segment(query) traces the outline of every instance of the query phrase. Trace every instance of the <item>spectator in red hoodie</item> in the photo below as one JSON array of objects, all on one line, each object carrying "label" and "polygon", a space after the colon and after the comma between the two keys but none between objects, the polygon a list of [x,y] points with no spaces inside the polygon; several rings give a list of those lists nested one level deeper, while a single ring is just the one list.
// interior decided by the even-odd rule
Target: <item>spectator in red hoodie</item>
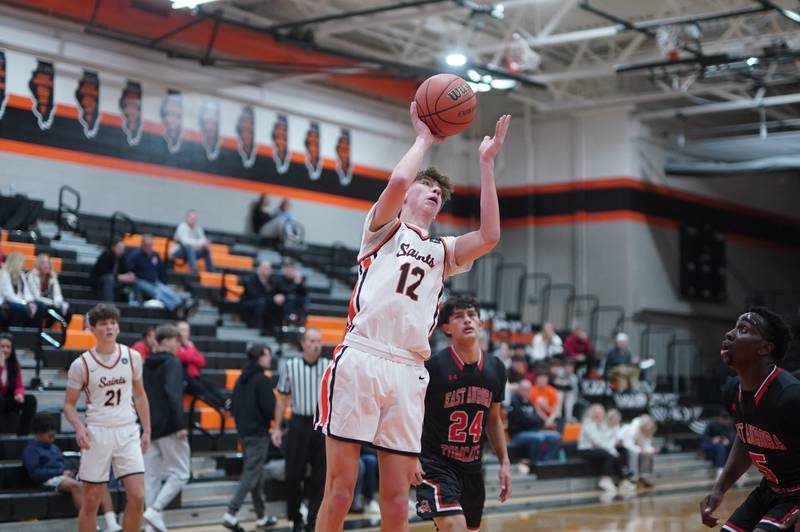
[{"label": "spectator in red hoodie", "polygon": [[576,325],[571,334],[567,336],[564,345],[564,355],[566,360],[572,361],[577,364],[583,364],[592,365],[594,349],[585,330],[580,325]]},{"label": "spectator in red hoodie", "polygon": [[156,336],[155,327],[149,325],[142,334],[142,338],[133,344],[130,348],[139,352],[143,360],[147,358],[150,354],[158,351],[158,343],[156,340]]},{"label": "spectator in red hoodie", "polygon": [[206,360],[204,356],[191,340],[191,329],[189,323],[185,321],[176,323],[181,335],[181,345],[178,349],[176,354],[183,364],[186,376],[186,392],[201,399],[209,405],[222,409],[229,409],[230,403],[229,395],[209,381],[201,376],[201,370],[206,366]]},{"label": "spectator in red hoodie", "polygon": [[29,434],[32,420],[36,412],[37,406],[36,397],[25,392],[20,366],[16,354],[12,335],[3,332],[0,336],[0,433],[15,433],[20,436]]}]

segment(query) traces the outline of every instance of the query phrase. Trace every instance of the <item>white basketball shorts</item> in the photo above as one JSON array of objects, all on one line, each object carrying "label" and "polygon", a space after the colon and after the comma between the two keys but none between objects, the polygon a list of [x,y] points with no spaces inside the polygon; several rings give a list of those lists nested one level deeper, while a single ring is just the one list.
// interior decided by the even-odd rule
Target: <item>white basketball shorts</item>
[{"label": "white basketball shorts", "polygon": [[411,456],[420,454],[426,388],[429,381],[428,373],[421,359],[418,364],[390,359],[385,354],[373,353],[340,344],[334,352],[334,358],[323,376],[321,385],[316,427],[328,436],[341,440],[373,445],[377,449]]},{"label": "white basketball shorts", "polygon": [[78,477],[81,482],[96,483],[107,483],[110,475],[110,467],[113,467],[115,478],[120,479],[130,475],[144,473],[144,462],[140,444],[140,433],[138,423],[116,427],[88,426],[91,448],[82,450]]}]

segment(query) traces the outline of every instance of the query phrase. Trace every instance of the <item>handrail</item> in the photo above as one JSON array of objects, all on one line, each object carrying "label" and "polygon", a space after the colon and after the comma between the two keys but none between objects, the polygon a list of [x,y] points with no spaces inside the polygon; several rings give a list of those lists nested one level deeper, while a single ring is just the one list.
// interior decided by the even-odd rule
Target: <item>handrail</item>
[{"label": "handrail", "polygon": [[600,305],[599,297],[593,294],[576,294],[567,298],[566,307],[566,325],[572,330],[575,319],[575,312],[576,302],[581,301],[585,301],[593,303],[589,315]]},{"label": "handrail", "polygon": [[[60,240],[63,221],[63,214],[68,213],[72,214],[76,216],[79,214],[81,203],[81,195],[76,189],[67,185],[62,185],[59,190],[59,198],[56,224],[57,222],[57,232],[54,238],[56,240]],[[74,196],[76,205],[73,207],[67,206],[64,200],[64,192],[69,192]]]},{"label": "handrail", "polygon": [[336,270],[337,259],[339,251],[348,249],[342,242],[337,241],[332,244],[330,251],[330,259],[327,272],[329,281],[329,293],[334,288],[335,278],[334,274]]},{"label": "handrail", "polygon": [[543,297],[542,310],[539,323],[543,325],[547,321],[549,321],[550,299],[552,292],[558,290],[566,290],[570,293],[567,299],[575,294],[574,284],[566,283],[552,283],[543,290]]},{"label": "handrail", "polygon": [[[552,285],[552,279],[550,275],[545,273],[529,272],[520,278],[518,286],[518,293],[517,312],[521,320],[525,305],[525,299],[527,292],[527,285],[529,280],[541,279],[545,280],[545,288]],[[541,295],[538,300],[541,304]]]},{"label": "handrail", "polygon": [[600,305],[595,307],[590,315],[590,323],[589,338],[593,344],[597,344],[599,324],[599,317],[601,312],[616,312],[620,314],[616,321],[614,331],[619,332],[620,327],[625,317],[625,310],[623,306],[619,305]]},{"label": "handrail", "polygon": [[480,300],[480,282],[481,280],[479,276],[486,264],[488,264],[491,260],[498,259],[498,264],[504,264],[504,258],[502,254],[496,251],[492,251],[482,257],[481,261],[469,270],[467,281],[467,291],[472,293]]},{"label": "handrail", "polygon": [[127,233],[137,233],[136,222],[124,213],[120,211],[115,211],[111,217],[110,223],[109,244],[113,241],[116,235],[116,225],[118,219],[128,223],[130,227],[130,231]]},{"label": "handrail", "polygon": [[41,321],[38,325],[37,340],[34,352],[35,362],[35,374],[30,383],[30,388],[34,389],[39,388],[42,384],[40,376],[42,361],[43,341],[47,343],[54,348],[59,349],[64,346],[67,340],[69,325],[64,317],[53,309],[48,309],[47,314],[61,325],[62,333],[60,341],[53,337],[48,330],[45,330]]},{"label": "handrail", "polygon": [[[687,339],[678,340],[674,339],[668,343],[667,350],[667,367],[672,370],[673,389],[673,393],[678,394],[680,390],[679,389],[678,362],[675,352],[676,348],[680,346],[691,346],[698,350],[698,344],[695,340]],[[692,379],[688,379],[689,384]],[[687,386],[687,392],[689,391]]]},{"label": "handrail", "polygon": [[192,395],[192,399],[189,410],[189,421],[188,425],[189,429],[189,439],[191,445],[191,440],[194,434],[194,429],[196,429],[211,440],[211,450],[214,451],[218,450],[218,442],[225,434],[225,420],[224,411],[206,402],[206,405],[218,413],[220,420],[220,429],[218,434],[214,434],[207,430],[199,423],[194,420],[194,416],[196,409],[196,402],[204,399],[196,395]]},{"label": "handrail", "polygon": [[519,270],[521,273],[521,277],[527,274],[527,265],[520,262],[512,262],[510,263],[500,263],[495,268],[495,274],[492,298],[494,302],[496,310],[502,310],[500,304],[500,293],[502,286],[503,275],[506,270]]},{"label": "handrail", "polygon": [[658,334],[669,334],[670,340],[667,345],[670,343],[675,341],[676,337],[676,332],[674,328],[661,326],[657,327],[653,327],[648,323],[641,335],[640,340],[640,351],[639,356],[641,357],[649,353],[649,345],[651,337]]},{"label": "handrail", "polygon": [[237,275],[228,268],[223,268],[219,270],[222,273],[220,290],[216,300],[218,312],[217,321],[217,327],[221,327],[224,323],[223,316],[223,307],[226,301],[229,290],[227,286],[226,279],[227,275]]}]

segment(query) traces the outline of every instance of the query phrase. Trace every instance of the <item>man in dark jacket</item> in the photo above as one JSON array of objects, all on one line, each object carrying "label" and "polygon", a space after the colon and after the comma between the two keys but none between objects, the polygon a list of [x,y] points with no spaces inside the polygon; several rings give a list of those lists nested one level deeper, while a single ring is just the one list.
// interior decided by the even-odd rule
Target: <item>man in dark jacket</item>
[{"label": "man in dark jacket", "polygon": [[510,441],[508,446],[520,449],[532,471],[537,462],[552,460],[560,448],[560,436],[558,432],[543,430],[544,422],[538,414],[530,401],[530,396],[532,385],[527,379],[523,379],[518,384],[514,395],[511,400],[507,415]]},{"label": "man in dark jacket", "polygon": [[269,446],[269,430],[275,407],[274,385],[264,372],[271,368],[271,351],[265,344],[255,344],[247,350],[247,363],[235,385],[232,400],[231,412],[234,417],[244,456],[243,471],[236,492],[230,501],[222,522],[224,527],[235,532],[244,532],[236,516],[248,492],[251,493],[254,509],[257,515],[256,526],[260,528],[274,525],[278,521],[275,517],[265,515],[265,508],[262,496],[262,473]]},{"label": "man in dark jacket", "polygon": [[166,309],[182,314],[184,307],[190,307],[192,302],[182,296],[166,284],[165,271],[163,263],[153,247],[153,239],[151,235],[143,235],[141,247],[132,254],[129,260],[129,269],[136,275],[135,287],[147,297],[160,301]]},{"label": "man in dark jacket", "polygon": [[[157,406],[151,413],[151,422],[152,438],[151,445],[144,457],[145,465],[145,501],[147,508],[142,517],[148,524],[160,532],[167,530],[163,520],[163,510],[181,491],[190,478],[190,450],[183,412],[182,392],[183,388],[183,367],[175,354],[180,344],[180,333],[177,327],[171,324],[163,324],[156,329],[157,352],[151,354],[144,362],[143,379],[148,401]],[[166,476],[166,481],[161,485],[162,476]]]},{"label": "man in dark jacket", "polygon": [[125,247],[123,242],[116,237],[110,245],[98,258],[90,273],[90,282],[103,301],[114,302],[120,294],[122,285],[132,285],[136,278],[135,274],[129,271],[124,251]]},{"label": "man in dark jacket", "polygon": [[282,286],[279,277],[273,275],[273,269],[270,261],[261,261],[257,266],[256,271],[245,280],[244,291],[240,305],[240,312],[249,327],[261,329],[271,335],[273,327],[281,325],[283,318],[284,306],[286,299],[285,294],[281,292]]}]

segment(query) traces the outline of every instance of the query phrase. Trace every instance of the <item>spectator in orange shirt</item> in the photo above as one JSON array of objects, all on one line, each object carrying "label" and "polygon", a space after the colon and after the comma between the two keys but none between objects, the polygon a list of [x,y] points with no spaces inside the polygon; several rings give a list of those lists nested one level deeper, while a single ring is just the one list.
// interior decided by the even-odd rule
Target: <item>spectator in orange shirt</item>
[{"label": "spectator in orange shirt", "polygon": [[176,323],[181,335],[181,345],[175,353],[184,366],[186,378],[185,392],[199,398],[211,406],[222,409],[230,409],[230,397],[211,382],[201,376],[201,370],[207,364],[204,356],[190,339],[191,331],[189,323],[185,321],[181,321]]},{"label": "spectator in orange shirt", "polygon": [[556,430],[556,421],[559,417],[560,410],[557,390],[553,386],[548,383],[548,372],[546,368],[537,368],[536,374],[535,383],[531,390],[530,397],[530,401],[537,413],[543,419],[545,430]]}]

